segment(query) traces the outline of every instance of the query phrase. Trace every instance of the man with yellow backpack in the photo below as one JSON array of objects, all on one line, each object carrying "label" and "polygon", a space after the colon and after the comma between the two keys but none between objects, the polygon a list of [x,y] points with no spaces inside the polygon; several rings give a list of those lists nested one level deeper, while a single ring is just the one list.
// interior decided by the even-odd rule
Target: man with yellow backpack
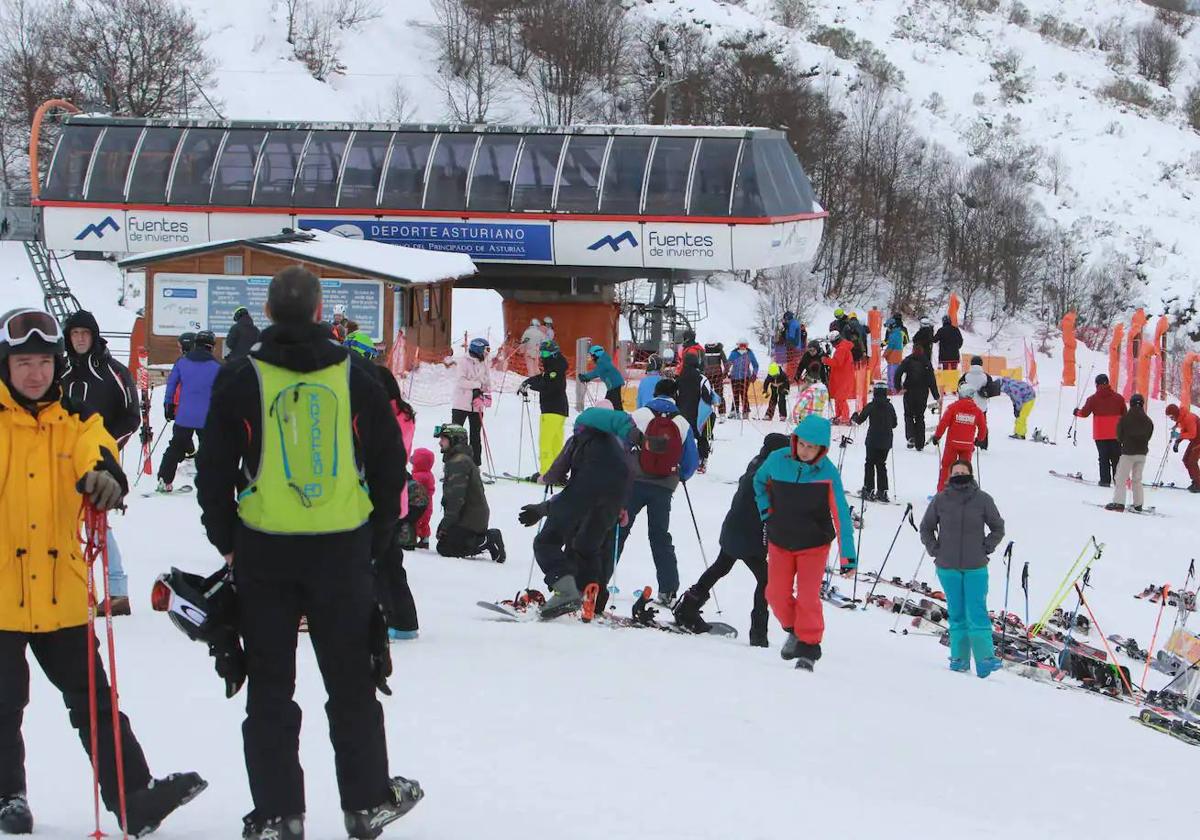
[{"label": "man with yellow backpack", "polygon": [[417,782],[389,775],[383,712],[375,691],[385,691],[391,667],[384,621],[376,600],[372,561],[385,553],[397,521],[407,464],[399,426],[369,361],[329,340],[328,328],[320,325],[321,287],[315,275],[297,265],[276,273],[268,288],[266,310],[271,323],[247,357],[226,365],[215,383],[202,446],[197,457],[197,493],[208,538],[233,569],[239,600],[239,630],[245,647],[248,694],[243,736],[248,779],[255,809],[243,819],[243,839],[297,840],[304,837],[304,779],[299,760],[300,709],[294,701],[298,624],[304,615],[328,697],[326,708],[345,825],[350,838],[373,838],[416,805],[424,794]]}]

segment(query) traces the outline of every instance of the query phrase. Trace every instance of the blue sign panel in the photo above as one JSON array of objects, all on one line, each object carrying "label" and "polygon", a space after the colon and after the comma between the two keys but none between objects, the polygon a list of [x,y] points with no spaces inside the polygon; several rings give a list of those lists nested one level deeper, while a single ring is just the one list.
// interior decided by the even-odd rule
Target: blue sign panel
[{"label": "blue sign panel", "polygon": [[299,218],[297,223],[299,228],[324,230],[347,238],[362,239],[429,250],[462,253],[478,261],[508,261],[553,262],[551,225],[501,222],[470,222],[432,219],[420,220],[372,220]]}]

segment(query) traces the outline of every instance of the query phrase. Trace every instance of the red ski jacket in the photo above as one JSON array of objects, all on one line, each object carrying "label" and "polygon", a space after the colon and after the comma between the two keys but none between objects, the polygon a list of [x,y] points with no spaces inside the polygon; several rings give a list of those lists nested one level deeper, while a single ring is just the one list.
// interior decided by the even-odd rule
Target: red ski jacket
[{"label": "red ski jacket", "polygon": [[1126,412],[1126,404],[1124,398],[1112,389],[1110,385],[1097,385],[1096,390],[1084,403],[1082,407],[1076,410],[1076,416],[1085,418],[1089,416],[1093,417],[1093,440],[1117,440],[1117,425],[1120,419]]},{"label": "red ski jacket", "polygon": [[988,435],[986,416],[972,398],[960,398],[944,410],[935,434],[936,438],[941,439],[948,429],[947,445],[954,444],[960,446],[973,446],[979,441],[986,439]]}]

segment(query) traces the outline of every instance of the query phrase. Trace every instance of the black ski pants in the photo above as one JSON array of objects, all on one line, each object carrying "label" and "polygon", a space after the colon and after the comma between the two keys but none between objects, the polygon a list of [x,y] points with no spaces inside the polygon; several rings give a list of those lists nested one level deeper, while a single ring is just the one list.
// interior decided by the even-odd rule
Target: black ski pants
[{"label": "black ski pants", "polygon": [[175,423],[171,438],[160,462],[158,473],[158,478],[169,485],[174,482],[179,463],[193,450],[193,433],[201,445],[203,438],[203,430],[185,427]]},{"label": "black ski pants", "polygon": [[765,416],[767,420],[773,419],[776,409],[778,410],[779,417],[784,420],[788,419],[787,395],[787,391],[780,389],[773,389],[768,391],[768,401]]},{"label": "black ski pants", "polygon": [[388,798],[389,776],[383,710],[378,701],[371,659],[372,619],[376,611],[375,582],[371,565],[371,532],[369,524],[349,533],[312,536],[270,536],[240,528],[235,538],[234,567],[239,599],[239,628],[244,642],[248,682],[243,739],[248,778],[255,810],[269,816],[305,813],[304,777],[299,758],[301,710],[294,700],[299,621],[307,615],[309,635],[328,698],[325,705],[342,810],[375,808]]},{"label": "black ski pants", "polygon": [[867,491],[872,491],[876,489],[884,493],[888,492],[889,486],[887,468],[887,460],[890,450],[876,447],[867,447],[866,452],[865,471],[863,488]]},{"label": "black ski pants", "polygon": [[1099,479],[1101,485],[1110,486],[1115,475],[1121,452],[1119,441],[1115,440],[1096,440],[1095,443],[1098,451]]},{"label": "black ski pants", "polygon": [[435,549],[440,556],[462,558],[474,557],[484,552],[488,543],[488,533],[476,533],[460,527],[452,527],[441,533],[437,538]]},{"label": "black ski pants", "polygon": [[[95,660],[98,733],[98,764],[102,798],[110,812],[119,813],[119,803],[111,699],[98,642],[88,651],[86,625],[44,633],[0,632],[0,796],[23,793],[26,789],[24,762],[25,752],[21,731],[24,710],[28,703],[30,674],[25,649],[30,649],[47,678],[62,694],[71,724],[77,731],[85,751],[91,754],[91,738],[88,683],[88,656]],[[120,724],[126,794],[146,788],[151,779],[145,757],[126,716],[121,713]]]},{"label": "black ski pants", "polygon": [[[767,559],[765,555],[741,558],[754,576],[756,581],[751,614],[751,637],[766,636],[769,616],[765,593],[767,578]],[[715,561],[700,577],[693,588],[706,601],[716,583],[730,572],[739,558],[722,549]]]},{"label": "black ski pants", "polygon": [[622,387],[611,388],[606,391],[605,398],[609,400],[615,410],[619,411],[623,411],[623,391]]},{"label": "black ski pants", "polygon": [[906,440],[911,441],[919,452],[927,444],[925,420],[925,415],[927,408],[926,393],[923,389],[920,393],[906,391],[903,398],[903,406]]},{"label": "black ski pants", "polygon": [[453,424],[468,427],[471,447],[474,463],[478,466],[482,466],[482,444],[481,440],[482,428],[482,413],[455,409],[451,410],[451,419]]},{"label": "black ski pants", "polygon": [[383,609],[388,627],[400,631],[415,631],[419,629],[417,610],[413,596],[407,580],[407,575],[403,564],[404,550],[401,541],[403,528],[397,527],[387,551],[376,562],[376,573],[378,589],[378,599]]},{"label": "black ski pants", "polygon": [[545,582],[550,587],[564,575],[573,575],[581,592],[589,583],[597,583],[602,588],[606,588],[615,564],[614,541],[621,508],[619,503],[598,501],[583,511],[563,514],[551,513],[534,539],[533,546],[535,559],[543,573]]}]

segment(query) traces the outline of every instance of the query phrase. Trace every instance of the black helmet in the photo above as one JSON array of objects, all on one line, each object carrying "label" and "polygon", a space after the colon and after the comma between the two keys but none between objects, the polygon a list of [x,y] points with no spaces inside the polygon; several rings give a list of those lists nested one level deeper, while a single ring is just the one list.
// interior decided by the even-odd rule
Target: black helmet
[{"label": "black helmet", "polygon": [[695,331],[689,328],[684,330],[682,334],[682,342],[686,345],[694,344],[696,340]]},{"label": "black helmet", "polygon": [[1129,402],[1130,406],[1135,406],[1141,408],[1145,408],[1145,399],[1143,395],[1139,393],[1135,393],[1131,395]]},{"label": "black helmet", "polygon": [[224,566],[209,577],[183,572],[173,566],[170,573],[158,576],[152,591],[152,606],[157,611],[167,612],[172,623],[192,640],[207,643],[210,653],[216,660],[216,671],[225,680],[227,697],[233,697],[240,689],[245,679],[245,661],[238,634],[237,601],[236,590],[230,569]]},{"label": "black helmet", "polygon": [[178,340],[181,348],[184,353],[190,352],[195,346],[196,332],[185,332],[180,335]]},{"label": "black helmet", "polygon": [[196,333],[194,341],[195,346],[211,349],[215,347],[216,339],[215,334],[210,330],[202,330]]}]

